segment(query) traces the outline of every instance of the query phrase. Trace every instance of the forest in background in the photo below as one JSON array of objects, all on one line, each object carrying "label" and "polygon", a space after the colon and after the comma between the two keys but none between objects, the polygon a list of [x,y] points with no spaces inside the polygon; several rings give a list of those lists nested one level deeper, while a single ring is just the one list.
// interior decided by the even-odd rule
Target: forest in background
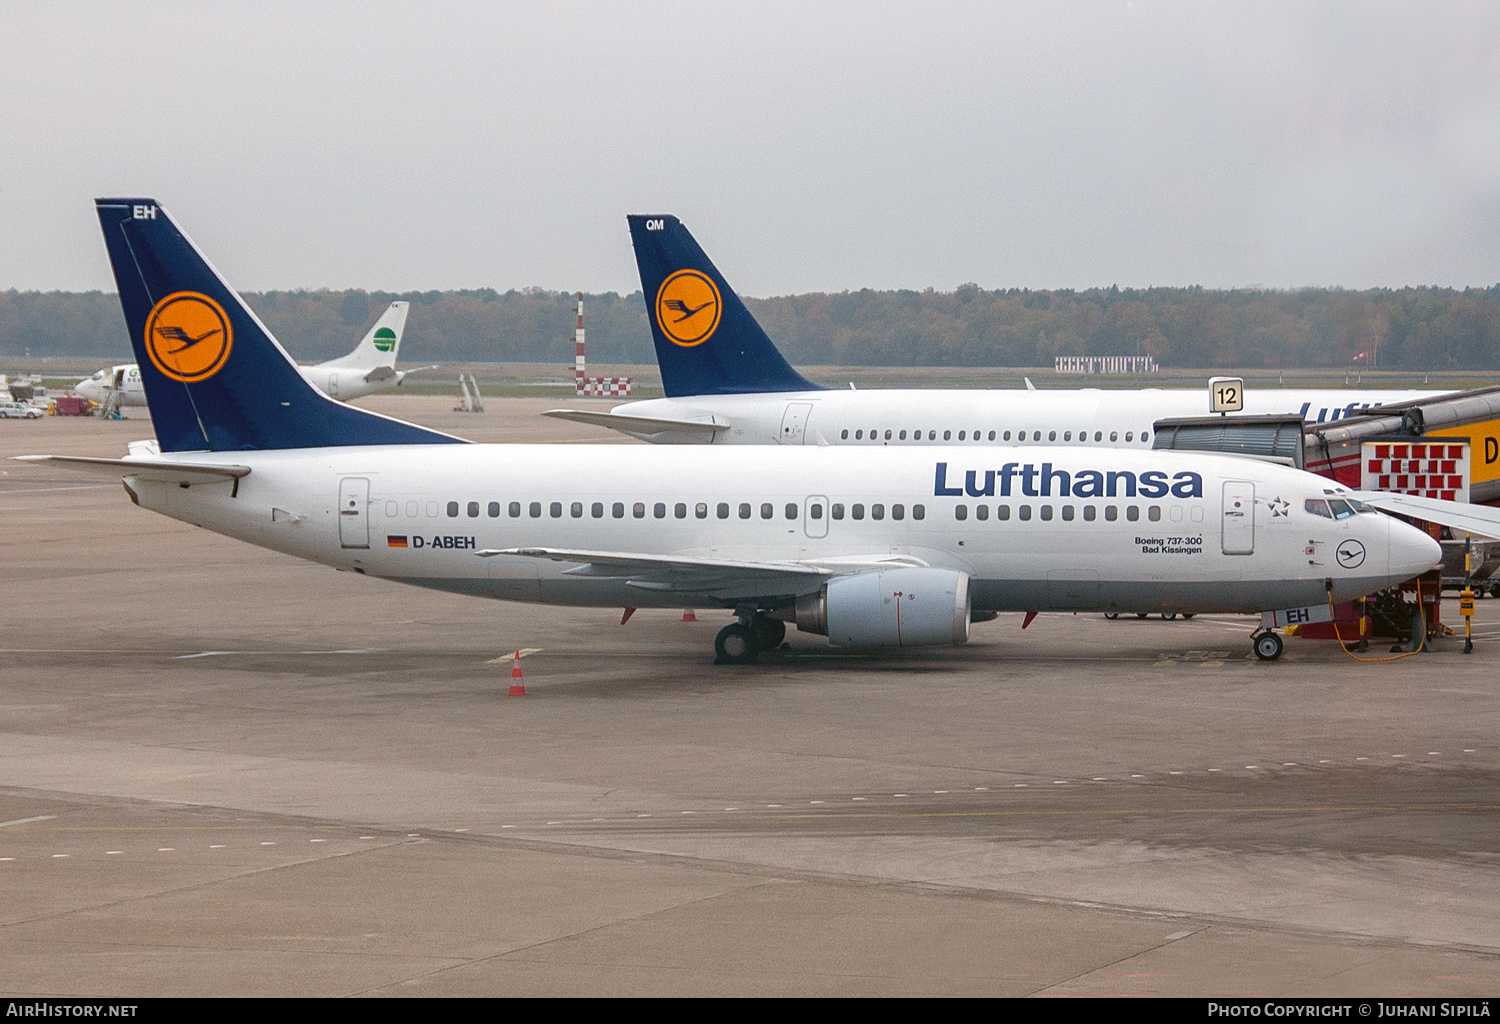
[{"label": "forest in background", "polygon": [[[1500,287],[1457,289],[1429,287],[1390,289],[1209,290],[1201,287],[1067,290],[987,290],[968,283],[952,291],[860,291],[744,300],[790,363],[805,365],[926,366],[1049,366],[1056,355],[1151,355],[1164,367],[1290,368],[1365,365],[1377,348],[1379,368],[1440,371],[1500,369]],[[572,363],[575,294],[533,288],[503,292],[486,289],[405,293],[323,290],[246,293],[243,297],[297,359],[317,362],[347,353],[389,302],[400,298],[413,304],[401,350],[402,361]],[[131,358],[118,299],[110,292],[28,292],[0,291],[0,356],[96,356],[103,362]],[[601,363],[654,363],[641,293],[584,295],[590,358]]]}]

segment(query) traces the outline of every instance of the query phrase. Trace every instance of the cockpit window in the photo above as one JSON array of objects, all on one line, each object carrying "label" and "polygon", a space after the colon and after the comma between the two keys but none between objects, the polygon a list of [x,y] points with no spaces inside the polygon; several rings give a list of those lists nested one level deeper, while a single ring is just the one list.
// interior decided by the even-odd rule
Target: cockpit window
[{"label": "cockpit window", "polygon": [[1341,499],[1331,498],[1328,502],[1329,506],[1332,511],[1334,519],[1339,520],[1353,516],[1355,513],[1347,501]]},{"label": "cockpit window", "polygon": [[1309,513],[1326,518],[1334,518],[1328,507],[1327,503],[1321,499],[1310,499],[1305,499],[1304,506],[1305,510]]},{"label": "cockpit window", "polygon": [[1374,506],[1359,500],[1350,498],[1348,502],[1353,508],[1356,513],[1375,513],[1378,511]]}]

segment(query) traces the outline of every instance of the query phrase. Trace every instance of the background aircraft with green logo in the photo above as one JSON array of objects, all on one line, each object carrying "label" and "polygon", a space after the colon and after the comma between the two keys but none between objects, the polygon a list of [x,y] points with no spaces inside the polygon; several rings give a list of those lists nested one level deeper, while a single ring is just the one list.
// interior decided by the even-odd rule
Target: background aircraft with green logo
[{"label": "background aircraft with green logo", "polygon": [[[387,389],[399,385],[406,376],[419,370],[397,371],[395,367],[409,307],[409,302],[397,301],[392,303],[353,350],[349,354],[327,362],[298,366],[299,372],[311,384],[331,397],[345,401]],[[112,391],[118,394],[117,405],[123,407],[145,407],[147,403],[137,364],[124,364],[100,370],[74,387],[75,394],[103,404],[109,399]]]}]

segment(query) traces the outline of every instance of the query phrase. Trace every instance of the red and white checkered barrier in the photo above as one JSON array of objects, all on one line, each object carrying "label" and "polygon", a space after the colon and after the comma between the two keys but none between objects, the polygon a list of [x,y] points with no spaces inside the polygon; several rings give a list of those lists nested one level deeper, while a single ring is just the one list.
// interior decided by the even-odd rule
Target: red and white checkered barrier
[{"label": "red and white checkered barrier", "polygon": [[1362,489],[1387,491],[1452,501],[1469,502],[1470,448],[1468,442],[1406,443],[1365,441],[1362,445]]}]

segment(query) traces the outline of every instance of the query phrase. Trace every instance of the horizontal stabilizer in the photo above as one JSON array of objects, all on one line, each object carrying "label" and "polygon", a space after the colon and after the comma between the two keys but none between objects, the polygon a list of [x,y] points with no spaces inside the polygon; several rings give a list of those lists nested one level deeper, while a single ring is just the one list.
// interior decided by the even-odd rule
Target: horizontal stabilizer
[{"label": "horizontal stabilizer", "polygon": [[34,463],[51,463],[70,470],[117,478],[132,476],[142,480],[175,483],[203,483],[242,478],[252,471],[248,466],[181,463],[156,459],[115,459],[49,455],[13,456],[14,461]]},{"label": "horizontal stabilizer", "polygon": [[546,411],[543,415],[551,417],[615,430],[643,440],[657,442],[668,440],[677,443],[712,443],[716,435],[730,428],[730,424],[719,416],[710,416],[699,419],[673,419],[576,410],[559,409]]},{"label": "horizontal stabilizer", "polygon": [[1484,538],[1500,540],[1500,509],[1489,506],[1441,500],[1391,492],[1371,491],[1356,491],[1352,496],[1383,511],[1445,526],[1457,531],[1465,531]]}]

